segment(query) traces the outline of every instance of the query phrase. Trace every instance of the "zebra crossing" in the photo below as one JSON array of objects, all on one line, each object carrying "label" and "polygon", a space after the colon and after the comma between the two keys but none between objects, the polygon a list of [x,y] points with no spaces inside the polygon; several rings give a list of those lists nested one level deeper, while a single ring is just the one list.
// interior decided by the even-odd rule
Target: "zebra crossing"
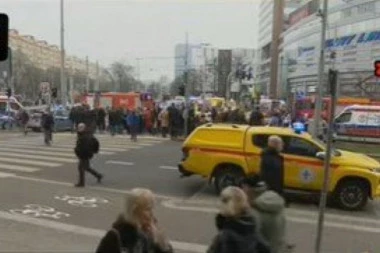
[{"label": "zebra crossing", "polygon": [[[26,173],[34,173],[46,169],[58,167],[68,164],[77,163],[77,159],[73,151],[76,140],[76,135],[69,133],[58,133],[53,136],[53,142],[51,146],[47,146],[43,144],[42,136],[34,137],[21,137],[4,140],[0,140],[0,178],[4,178],[17,172]],[[119,153],[151,146],[164,142],[166,139],[150,136],[139,136],[138,142],[132,142],[127,135],[117,135],[113,137],[105,134],[103,135],[96,135],[100,143],[100,148],[99,155],[103,155],[108,156]]]}]

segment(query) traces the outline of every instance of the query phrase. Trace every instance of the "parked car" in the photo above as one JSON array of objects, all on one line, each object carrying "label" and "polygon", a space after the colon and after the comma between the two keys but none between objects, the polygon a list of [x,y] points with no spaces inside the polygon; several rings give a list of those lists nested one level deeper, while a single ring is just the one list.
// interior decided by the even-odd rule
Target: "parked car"
[{"label": "parked car", "polygon": [[[214,183],[215,188],[219,191],[230,185],[236,185],[244,177],[251,174],[258,174],[260,170],[260,162],[262,149],[266,147],[270,135],[279,135],[284,140],[284,149],[282,153],[284,160],[284,183],[286,189],[306,193],[312,193],[320,192],[323,184],[323,178],[324,172],[323,167],[326,148],[324,144],[314,139],[308,133],[299,133],[290,128],[264,127],[252,127],[241,125],[206,124],[195,129],[183,144],[183,159],[179,165],[179,171],[184,176],[199,175]],[[366,155],[342,150],[334,150],[331,162],[332,168],[329,189],[329,195],[339,207],[349,210],[355,210],[363,208],[368,200],[380,197],[380,163]]]},{"label": "parked car", "polygon": [[[69,118],[69,112],[65,110],[57,110],[53,112],[53,114],[55,123],[54,127],[54,131],[58,132],[63,131],[67,131],[71,130],[72,124],[71,120]],[[40,111],[32,111],[30,114],[30,118],[28,124],[28,128],[30,128],[34,131],[38,132],[41,131],[41,122],[42,114],[44,114]]]}]

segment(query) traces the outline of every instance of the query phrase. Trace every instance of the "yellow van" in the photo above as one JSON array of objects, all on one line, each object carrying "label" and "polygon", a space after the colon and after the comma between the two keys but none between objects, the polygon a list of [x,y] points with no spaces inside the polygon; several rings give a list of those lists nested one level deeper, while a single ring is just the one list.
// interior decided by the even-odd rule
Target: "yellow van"
[{"label": "yellow van", "polygon": [[[178,167],[180,172],[183,176],[200,175],[212,182],[218,192],[230,185],[235,185],[246,175],[259,173],[261,150],[266,147],[268,136],[277,135],[283,139],[284,143],[283,155],[284,159],[284,184],[287,189],[311,192],[318,192],[322,189],[324,171],[323,166],[323,160],[325,149],[324,144],[314,139],[307,133],[298,134],[289,128],[265,127],[252,127],[243,125],[207,124],[196,129],[185,141],[183,145],[183,158]],[[331,162],[332,169],[329,188],[330,195],[341,208],[349,210],[357,210],[365,206],[369,198],[374,198],[380,196],[380,162],[362,154],[339,150],[335,150]]]}]

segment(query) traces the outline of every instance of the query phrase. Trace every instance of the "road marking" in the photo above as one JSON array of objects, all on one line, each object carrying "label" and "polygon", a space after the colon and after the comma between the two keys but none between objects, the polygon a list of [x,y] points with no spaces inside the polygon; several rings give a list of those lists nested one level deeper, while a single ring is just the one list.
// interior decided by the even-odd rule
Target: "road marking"
[{"label": "road marking", "polygon": [[[53,229],[59,231],[88,236],[95,237],[99,239],[105,235],[107,231],[98,229],[84,227],[76,225],[73,225],[52,220],[40,219],[18,214],[13,214],[1,211],[0,212],[0,219],[8,220],[23,223],[29,224],[45,228]],[[170,241],[174,249],[184,251],[198,253],[205,253],[208,247],[209,246],[201,244],[176,241]]]},{"label": "road marking", "polygon": [[[105,143],[104,144],[101,140],[100,142],[100,147],[113,148],[120,148],[135,149],[139,149],[143,147],[141,146],[152,146],[152,144],[140,144],[139,146],[139,143],[122,143],[118,144],[113,142],[109,144]],[[69,143],[65,142],[67,143],[54,143],[57,145],[61,146],[65,146],[70,145],[68,146],[74,147],[75,146],[75,142]]]},{"label": "road marking", "polygon": [[[67,148],[54,147],[54,146],[47,147],[44,145],[30,145],[26,146],[23,144],[13,143],[11,144],[0,144],[2,148],[3,147],[9,147],[23,149],[40,150],[55,151],[59,152],[62,151],[66,151],[71,150],[73,153],[73,150],[74,146],[71,146],[71,149]],[[114,154],[114,152],[100,151],[99,154],[106,155],[110,155]]]},{"label": "road marking", "polygon": [[109,203],[109,201],[103,198],[90,197],[82,196],[76,196],[65,195],[61,196],[55,196],[54,199],[55,199],[63,201],[68,204],[74,206],[88,208],[93,208],[98,207],[99,204],[105,204]]},{"label": "road marking", "polygon": [[1,147],[0,150],[1,151],[9,151],[17,153],[35,154],[45,155],[52,156],[72,157],[76,157],[74,153],[73,152],[69,153],[59,152],[51,152],[45,151],[29,150],[13,148],[5,148]]},{"label": "road marking", "polygon": [[31,173],[35,172],[40,170],[40,169],[29,167],[8,164],[0,163],[0,169],[2,169],[16,171]]},{"label": "road marking", "polygon": [[42,166],[51,167],[57,167],[63,165],[58,163],[45,162],[39,161],[23,160],[15,158],[12,158],[0,157],[0,161],[4,162],[8,162],[21,164],[32,165]]},{"label": "road marking", "polygon": [[49,156],[33,155],[23,154],[17,153],[1,152],[0,150],[0,157],[16,157],[34,159],[41,160],[52,161],[68,163],[73,163],[77,162],[77,159],[66,158],[54,157]]},{"label": "road marking", "polygon": [[8,173],[0,172],[0,178],[5,178],[14,177],[15,175],[16,174],[10,173]]},{"label": "road marking", "polygon": [[[57,185],[68,187],[73,187],[74,185],[73,183],[58,181],[54,180],[44,179],[34,177],[30,177],[15,175],[12,179],[24,180],[27,181],[39,183],[44,183],[48,184]],[[132,190],[123,190],[105,187],[93,186],[86,186],[87,189],[91,189],[99,191],[113,193],[126,195],[124,194],[130,194]],[[155,193],[155,197],[158,199],[165,200],[175,200],[179,201],[181,199],[171,196],[163,195]]]},{"label": "road marking", "polygon": [[[73,148],[72,149],[76,146],[73,144],[74,145],[68,144],[54,144],[54,142],[53,141],[52,147],[48,147],[51,148],[66,148],[65,150],[67,151],[67,148]],[[100,149],[102,150],[109,151],[113,151],[120,152],[127,151],[127,148],[122,148],[124,149],[113,147],[104,147],[104,149],[101,145]],[[28,143],[23,143],[25,144],[19,143],[17,143],[17,145],[22,146],[28,148],[34,148],[34,146],[40,147],[38,145],[34,144],[29,145]],[[7,145],[2,145],[0,142],[0,145],[5,146]],[[16,144],[14,143],[9,146]],[[43,145],[42,143],[41,145]]]},{"label": "road marking", "polygon": [[112,160],[108,160],[110,161],[106,161],[106,164],[110,164],[121,165],[131,166],[135,164],[132,162],[118,161]]},{"label": "road marking", "polygon": [[[380,233],[380,221],[376,219],[366,218],[344,215],[338,215],[329,213],[325,215],[326,217],[325,226],[330,227],[351,230],[359,231],[376,233]],[[286,219],[293,222],[311,224],[316,224],[317,219],[317,215],[315,212],[307,211],[302,211],[289,208],[286,211]],[[168,208],[180,210],[185,211],[189,211],[211,213],[215,214],[219,212],[219,208],[208,207],[186,206],[181,206],[181,204],[186,204],[186,201],[181,201],[167,200],[161,202],[161,205]],[[368,224],[364,224],[367,226],[360,226],[353,223],[362,223],[376,224],[376,227],[369,227]],[[309,216],[307,217],[300,217],[300,215]],[[343,222],[334,222],[338,220]],[[334,221],[328,221],[329,219]]]},{"label": "road marking", "polygon": [[171,170],[177,170],[179,169],[175,166],[159,166],[160,169]]}]

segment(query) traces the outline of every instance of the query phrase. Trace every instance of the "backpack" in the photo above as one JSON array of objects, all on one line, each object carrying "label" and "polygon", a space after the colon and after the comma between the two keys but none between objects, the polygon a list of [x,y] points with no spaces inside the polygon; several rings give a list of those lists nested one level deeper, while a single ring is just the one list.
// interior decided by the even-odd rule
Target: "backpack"
[{"label": "backpack", "polygon": [[97,154],[98,153],[100,148],[100,144],[96,137],[91,137],[92,150],[94,154]]}]

